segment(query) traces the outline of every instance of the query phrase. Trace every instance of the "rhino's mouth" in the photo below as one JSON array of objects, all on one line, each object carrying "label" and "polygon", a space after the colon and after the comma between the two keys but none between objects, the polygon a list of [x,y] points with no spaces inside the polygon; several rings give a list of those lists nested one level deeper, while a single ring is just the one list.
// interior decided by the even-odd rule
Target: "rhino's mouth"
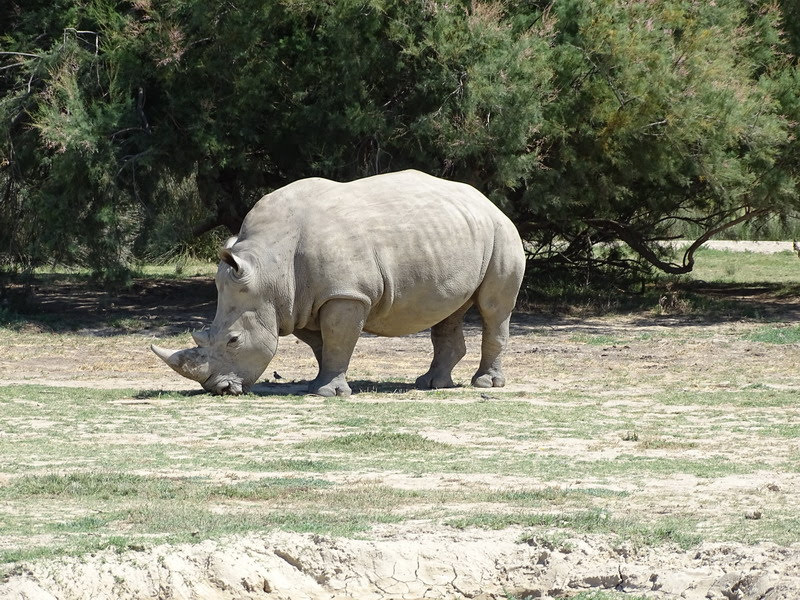
[{"label": "rhino's mouth", "polygon": [[220,395],[238,395],[249,392],[251,386],[247,385],[239,378],[233,375],[215,376],[211,375],[206,381],[202,383],[202,387],[213,394]]}]

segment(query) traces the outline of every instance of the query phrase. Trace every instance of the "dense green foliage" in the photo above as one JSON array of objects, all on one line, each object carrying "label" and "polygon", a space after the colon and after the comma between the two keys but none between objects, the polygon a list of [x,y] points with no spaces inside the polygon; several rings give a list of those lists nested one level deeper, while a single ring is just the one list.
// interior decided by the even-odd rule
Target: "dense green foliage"
[{"label": "dense green foliage", "polygon": [[[162,253],[220,225],[235,232],[247,210],[262,194],[303,176],[324,176],[342,180],[409,167],[471,183],[495,200],[515,221],[530,245],[532,273],[562,268],[588,273],[653,264],[675,274],[692,269],[694,246],[676,263],[666,257],[657,243],[689,228],[700,242],[738,222],[784,216],[798,209],[800,90],[798,10],[793,2],[722,0],[715,2],[612,0],[482,1],[298,0],[257,1],[141,0],[12,0],[0,8],[0,249],[5,264],[34,265],[52,261],[78,262],[111,272],[148,253]],[[622,252],[614,242],[622,240],[636,252]]]}]

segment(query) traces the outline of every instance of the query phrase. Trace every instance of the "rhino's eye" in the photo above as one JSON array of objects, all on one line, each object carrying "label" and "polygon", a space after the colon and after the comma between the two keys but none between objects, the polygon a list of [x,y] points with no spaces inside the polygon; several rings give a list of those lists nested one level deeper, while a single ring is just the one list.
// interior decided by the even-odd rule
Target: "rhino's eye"
[{"label": "rhino's eye", "polygon": [[234,345],[239,341],[239,337],[238,335],[234,335],[228,340],[227,345],[230,346]]}]

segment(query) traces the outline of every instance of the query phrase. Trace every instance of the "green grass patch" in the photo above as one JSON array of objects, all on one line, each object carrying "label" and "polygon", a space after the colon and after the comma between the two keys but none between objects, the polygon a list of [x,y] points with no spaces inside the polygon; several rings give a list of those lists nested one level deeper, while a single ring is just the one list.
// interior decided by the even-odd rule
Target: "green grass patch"
[{"label": "green grass patch", "polygon": [[[181,258],[176,260],[154,263],[140,263],[132,266],[132,277],[163,278],[175,278],[199,276],[212,276],[216,274],[218,263],[192,258]],[[77,282],[95,279],[92,269],[75,266],[57,265],[37,267],[29,278],[39,278],[45,280],[51,280]]]},{"label": "green grass patch", "polygon": [[355,509],[346,511],[319,510],[238,511],[224,512],[217,510],[212,511],[194,504],[183,504],[177,505],[157,504],[137,506],[125,512],[123,521],[127,527],[141,533],[156,534],[164,541],[171,543],[189,542],[257,531],[262,532],[278,529],[303,533],[315,533],[340,536],[353,536],[365,531],[374,524],[397,522],[400,518],[391,514],[378,514],[359,511]]},{"label": "green grass patch", "polygon": [[447,445],[424,437],[415,433],[377,432],[368,432],[364,433],[351,434],[336,436],[326,439],[314,441],[299,445],[298,448],[319,451],[336,451],[354,453],[367,453],[371,452],[384,453],[415,452],[437,452],[452,449]]},{"label": "green grass patch", "polygon": [[595,346],[612,346],[624,343],[620,338],[612,336],[599,334],[592,335],[580,333],[582,334],[577,334],[570,337],[570,341]]},{"label": "green grass patch", "polygon": [[27,475],[13,480],[5,486],[0,487],[0,497],[51,497],[94,498],[105,500],[130,497],[149,498],[175,498],[179,496],[181,484],[175,480],[147,478],[123,473],[72,473],[64,474]]},{"label": "green grass patch", "polygon": [[667,449],[671,450],[692,449],[697,448],[699,443],[660,438],[649,438],[640,439],[638,444],[641,449]]},{"label": "green grass patch", "polygon": [[178,279],[190,277],[215,277],[219,263],[194,259],[189,259],[159,264],[145,264],[139,265],[136,269],[136,277],[148,278],[171,279]]},{"label": "green grass patch", "polygon": [[507,490],[494,493],[484,501],[513,503],[521,506],[562,503],[569,501],[585,502],[588,498],[622,498],[628,495],[627,492],[598,487],[582,488],[562,488],[549,486],[541,489],[531,490]]},{"label": "green grass patch", "polygon": [[272,500],[283,497],[294,497],[312,492],[321,488],[326,488],[332,485],[329,481],[311,478],[269,478],[246,482],[215,487],[210,490],[210,496],[243,500]]},{"label": "green grass patch", "polygon": [[92,533],[100,531],[108,527],[109,524],[119,517],[115,514],[107,514],[83,516],[72,520],[64,521],[53,524],[52,529],[58,532],[83,533]]},{"label": "green grass patch", "polygon": [[771,438],[777,437],[797,439],[800,440],[800,423],[796,422],[791,423],[771,423],[751,428],[747,431],[753,431],[764,437]]},{"label": "green grass patch", "polygon": [[16,328],[24,321],[24,317],[12,309],[7,306],[0,306],[0,327],[5,328]]},{"label": "green grass patch", "polygon": [[765,511],[760,519],[746,519],[741,515],[737,515],[738,519],[727,526],[725,533],[728,537],[738,539],[747,544],[756,544],[764,542],[771,542],[788,546],[797,542],[800,538],[800,517],[795,512],[784,509]]},{"label": "green grass patch", "polygon": [[36,546],[21,548],[6,548],[0,549],[0,581],[7,572],[13,572],[13,569],[3,569],[3,565],[10,565],[16,563],[26,562],[57,557],[81,554],[104,549],[110,546],[109,541],[99,540],[94,540],[94,543],[87,543],[76,545],[67,546],[59,544],[44,546]]},{"label": "green grass patch", "polygon": [[292,459],[282,458],[260,460],[258,459],[250,459],[243,465],[247,470],[257,472],[289,472],[314,473],[340,470],[343,466],[336,461],[311,458]]},{"label": "green grass patch", "polygon": [[746,340],[770,344],[800,344],[800,326],[774,326],[762,327],[744,337]]},{"label": "green grass patch", "polygon": [[671,406],[696,406],[703,407],[704,415],[718,417],[717,411],[705,410],[709,408],[727,407],[740,409],[755,408],[773,408],[797,405],[796,393],[791,390],[774,389],[762,384],[749,384],[745,386],[722,390],[697,390],[669,392],[658,396],[658,402]]},{"label": "green grass patch", "polygon": [[689,278],[709,282],[738,283],[749,283],[758,282],[781,283],[796,285],[797,281],[798,258],[791,250],[791,244],[787,242],[787,251],[772,254],[749,252],[739,252],[715,250],[704,248],[699,249],[695,254],[695,266]]},{"label": "green grass patch", "polygon": [[665,477],[680,474],[684,474],[706,479],[735,474],[749,474],[767,468],[766,463],[734,461],[721,456],[711,456],[706,459],[692,459],[631,454],[623,454],[611,459],[585,460],[570,460],[559,454],[547,454],[536,456],[527,456],[516,454],[499,453],[489,457],[475,457],[471,460],[453,461],[443,467],[441,471],[494,473],[511,476],[526,476],[535,477],[552,484],[562,480],[584,480],[589,477],[599,482],[610,483],[621,478]]},{"label": "green grass patch", "polygon": [[581,592],[574,596],[572,596],[570,600],[647,600],[645,596],[637,595],[632,595],[628,593],[601,591],[596,590],[594,591],[589,591]]},{"label": "green grass patch", "polygon": [[502,529],[512,526],[519,526],[540,529],[563,529],[583,533],[609,533],[638,544],[650,546],[668,543],[674,543],[685,549],[698,545],[703,538],[694,532],[696,525],[691,519],[670,518],[648,523],[614,517],[604,510],[584,511],[553,513],[512,513],[508,514],[490,513],[482,513],[448,520],[446,524],[459,529],[474,527],[489,529]]},{"label": "green grass patch", "polygon": [[144,477],[125,473],[71,473],[24,476],[14,479],[4,486],[0,486],[0,498],[67,498],[87,500],[122,500],[131,499],[152,501],[159,500],[202,500],[218,498],[257,500],[267,500],[279,497],[302,494],[314,489],[327,487],[331,485],[327,480],[308,478],[263,478],[255,480],[222,485],[214,484],[199,478]]},{"label": "green grass patch", "polygon": [[155,323],[141,318],[129,317],[115,317],[107,321],[108,326],[123,332],[134,332],[142,329],[147,325],[162,325],[165,323]]}]

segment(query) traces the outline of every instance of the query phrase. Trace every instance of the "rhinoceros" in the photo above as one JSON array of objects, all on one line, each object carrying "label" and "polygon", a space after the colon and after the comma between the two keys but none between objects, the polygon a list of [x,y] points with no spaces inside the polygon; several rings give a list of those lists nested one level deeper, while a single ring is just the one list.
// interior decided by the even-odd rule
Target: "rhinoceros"
[{"label": "rhinoceros", "polygon": [[196,348],[173,351],[151,345],[152,350],[178,373],[200,383],[205,390],[217,394],[238,394],[249,391],[275,355],[279,337],[293,334],[311,347],[319,366],[318,375],[309,383],[308,392],[324,396],[347,396],[352,392],[345,378],[352,353],[362,330],[380,336],[403,336],[430,328],[434,355],[429,370],[415,381],[419,388],[453,387],[452,370],[466,353],[462,324],[465,313],[474,303],[482,316],[481,362],[471,382],[480,389],[505,385],[500,358],[509,338],[509,323],[523,276],[525,259],[522,243],[513,223],[482,194],[469,185],[444,180],[416,171],[403,171],[342,183],[319,178],[300,179],[261,198],[245,218],[238,236],[230,239],[221,250],[216,279],[218,302],[215,318],[209,328],[192,333]]}]

